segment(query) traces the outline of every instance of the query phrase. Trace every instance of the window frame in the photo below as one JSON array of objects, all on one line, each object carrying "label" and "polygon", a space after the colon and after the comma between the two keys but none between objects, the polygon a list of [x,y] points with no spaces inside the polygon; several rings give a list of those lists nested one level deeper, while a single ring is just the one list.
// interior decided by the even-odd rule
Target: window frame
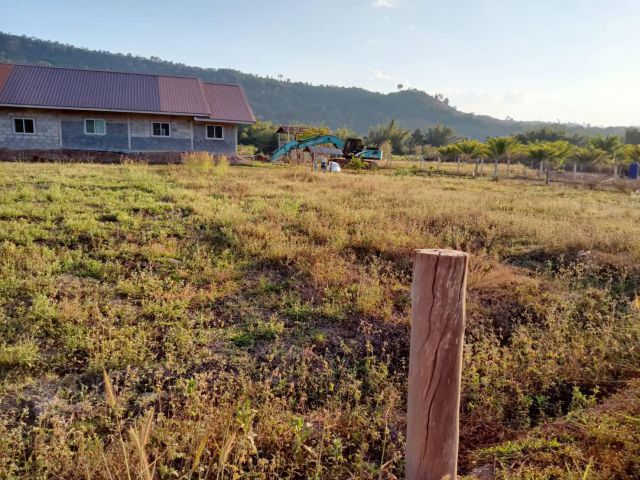
[{"label": "window frame", "polygon": [[[205,137],[207,140],[224,141],[224,125],[220,124],[206,124],[205,127]],[[215,127],[220,127],[221,129],[221,137],[210,137],[208,134],[208,128],[210,127],[214,127],[214,135],[215,133]]]},{"label": "window frame", "polygon": [[[155,138],[170,138],[171,136],[171,122],[161,121],[151,121],[151,136]],[[154,132],[154,124],[159,124],[161,125],[160,130],[162,134],[162,124],[167,124],[168,126],[168,135],[155,135]]]},{"label": "window frame", "polygon": [[[105,136],[107,133],[107,124],[106,119],[94,118],[85,118],[84,121],[84,131],[85,135],[90,135]],[[88,132],[87,129],[87,122],[89,121],[94,121],[92,122],[102,121],[104,124],[104,133],[92,132]],[[94,124],[94,131],[95,129],[95,122]]]},{"label": "window frame", "polygon": [[[12,117],[12,124],[13,134],[18,135],[29,135],[33,136],[37,135],[37,131],[36,118],[34,117]],[[18,132],[16,128],[16,120],[21,120],[23,123],[23,130],[25,129],[24,120],[31,120],[33,124],[33,132]]]}]

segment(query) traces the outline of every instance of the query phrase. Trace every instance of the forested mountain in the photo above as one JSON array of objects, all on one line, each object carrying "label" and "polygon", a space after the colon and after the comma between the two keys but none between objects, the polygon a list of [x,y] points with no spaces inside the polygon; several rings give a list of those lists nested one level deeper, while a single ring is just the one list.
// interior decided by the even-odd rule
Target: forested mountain
[{"label": "forested mountain", "polygon": [[491,117],[460,112],[440,99],[419,90],[409,90],[386,94],[376,93],[360,88],[349,88],[333,86],[316,86],[300,82],[291,82],[262,77],[229,69],[205,69],[162,60],[156,57],[146,58],[132,55],[89,50],[59,43],[22,36],[11,35],[0,32],[0,61],[31,64],[185,76],[196,76],[210,82],[238,83],[244,87],[256,115],[261,119],[281,123],[323,124],[333,128],[348,127],[363,135],[372,127],[395,119],[400,126],[407,129],[424,128],[438,123],[452,127],[459,135],[482,139],[489,136],[506,135],[544,126],[560,128],[572,134],[623,134],[623,128],[587,128],[576,125],[564,125],[500,120]]}]

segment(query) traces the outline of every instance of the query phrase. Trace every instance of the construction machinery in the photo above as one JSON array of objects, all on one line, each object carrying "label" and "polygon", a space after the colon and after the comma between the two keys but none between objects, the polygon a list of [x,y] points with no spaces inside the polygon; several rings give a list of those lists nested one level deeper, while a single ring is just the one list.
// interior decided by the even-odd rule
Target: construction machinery
[{"label": "construction machinery", "polygon": [[270,162],[275,162],[295,149],[303,150],[308,147],[325,144],[331,144],[342,151],[344,159],[349,160],[353,158],[358,158],[367,161],[378,161],[382,159],[382,151],[377,148],[365,148],[363,140],[355,138],[350,138],[344,141],[333,135],[322,135],[300,140],[294,140],[286,143],[276,150],[271,156]]}]

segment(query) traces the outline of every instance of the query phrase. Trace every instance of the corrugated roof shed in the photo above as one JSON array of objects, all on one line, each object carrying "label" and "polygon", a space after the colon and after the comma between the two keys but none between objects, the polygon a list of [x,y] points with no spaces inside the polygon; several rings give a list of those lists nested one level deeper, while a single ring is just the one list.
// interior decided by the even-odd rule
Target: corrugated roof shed
[{"label": "corrugated roof shed", "polygon": [[0,64],[0,105],[29,107],[155,113],[204,117],[215,120],[244,123],[254,123],[255,119],[242,87],[238,85],[221,85],[204,83],[197,78],[164,76],[129,73],[20,65]]},{"label": "corrugated roof shed", "polygon": [[342,150],[335,147],[318,145],[306,147],[305,151],[306,150],[313,154],[316,154],[332,156],[337,156],[341,157],[343,154]]}]

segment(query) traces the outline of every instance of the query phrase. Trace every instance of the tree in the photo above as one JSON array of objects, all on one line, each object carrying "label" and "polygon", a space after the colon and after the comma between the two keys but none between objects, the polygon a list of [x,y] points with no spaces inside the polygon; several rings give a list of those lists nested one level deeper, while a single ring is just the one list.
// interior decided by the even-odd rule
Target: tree
[{"label": "tree", "polygon": [[475,177],[478,171],[478,159],[481,158],[485,151],[484,145],[480,142],[476,140],[465,140],[454,144],[454,145],[461,157],[465,159],[465,161],[471,160],[475,160],[475,163],[473,175]]},{"label": "tree", "polygon": [[572,153],[570,158],[574,161],[574,177],[577,173],[578,165],[581,171],[586,167],[592,167],[603,161],[606,156],[606,152],[590,145],[589,146],[576,148]]},{"label": "tree", "polygon": [[590,139],[590,145],[606,152],[606,160],[613,165],[614,172],[614,177],[617,177],[618,171],[618,158],[623,146],[620,137],[613,135],[609,135],[605,136],[598,136]]},{"label": "tree", "polygon": [[359,136],[354,132],[354,131],[347,127],[340,127],[335,130],[334,135],[344,141],[348,139],[349,138],[355,138]]},{"label": "tree", "polygon": [[455,143],[441,146],[436,149],[439,155],[447,161],[450,161],[456,158],[457,162],[457,174],[460,174],[460,166],[461,168],[460,160],[459,151]]},{"label": "tree", "polygon": [[443,145],[437,148],[438,153],[446,160],[451,160],[457,157],[460,153],[456,144],[449,144],[447,145]]},{"label": "tree", "polygon": [[512,137],[497,137],[493,138],[489,138],[485,143],[487,155],[494,160],[494,178],[498,177],[497,170],[499,161],[507,161],[507,175],[509,174],[510,164],[512,156],[519,150],[520,146],[519,142]]},{"label": "tree", "polygon": [[549,142],[543,141],[537,141],[532,143],[527,146],[527,155],[531,160],[531,168],[533,168],[534,163],[532,162],[536,161],[540,168],[540,172],[541,174],[544,164],[544,162],[550,158],[553,154],[553,150]]},{"label": "tree", "polygon": [[629,163],[636,162],[640,163],[640,144],[629,144],[624,147],[623,153],[624,157]]},{"label": "tree", "polygon": [[314,137],[319,136],[327,135],[331,133],[330,129],[325,126],[307,126],[303,132],[298,136],[299,140],[303,140]]},{"label": "tree", "polygon": [[258,121],[254,124],[240,127],[238,142],[242,145],[251,145],[255,146],[257,150],[263,153],[272,153],[278,146],[277,136],[276,133],[277,127],[271,122]]},{"label": "tree", "polygon": [[630,127],[625,130],[624,143],[627,144],[633,144],[635,145],[640,144],[640,129],[639,129],[635,127]]},{"label": "tree", "polygon": [[531,130],[516,135],[515,138],[520,142],[524,144],[528,144],[540,141],[555,142],[553,141],[565,140],[575,145],[582,145],[586,139],[578,135],[574,135],[569,138],[563,130],[556,130],[547,127],[543,127],[536,130]]},{"label": "tree", "polygon": [[455,135],[453,129],[447,126],[440,124],[438,124],[433,127],[429,127],[423,137],[424,139],[424,143],[431,145],[435,147],[440,147],[452,143],[455,139]]},{"label": "tree", "polygon": [[572,154],[576,147],[568,141],[564,140],[559,140],[551,143],[552,155],[550,159],[549,166],[555,168],[559,168],[563,166],[566,161]]},{"label": "tree", "polygon": [[368,142],[381,145],[387,140],[391,143],[393,154],[404,154],[405,141],[409,135],[408,131],[399,127],[395,120],[391,120],[388,125],[382,125],[375,128],[370,131],[367,137]]},{"label": "tree", "polygon": [[410,135],[407,141],[407,145],[411,148],[413,149],[416,147],[421,146],[425,144],[423,132],[419,129],[415,129]]},{"label": "tree", "polygon": [[564,139],[552,142],[546,142],[540,141],[530,144],[527,149],[528,156],[533,160],[537,160],[539,164],[539,172],[542,173],[543,168],[546,172],[545,183],[549,184],[549,174],[552,169],[560,168],[571,155],[576,147]]}]

